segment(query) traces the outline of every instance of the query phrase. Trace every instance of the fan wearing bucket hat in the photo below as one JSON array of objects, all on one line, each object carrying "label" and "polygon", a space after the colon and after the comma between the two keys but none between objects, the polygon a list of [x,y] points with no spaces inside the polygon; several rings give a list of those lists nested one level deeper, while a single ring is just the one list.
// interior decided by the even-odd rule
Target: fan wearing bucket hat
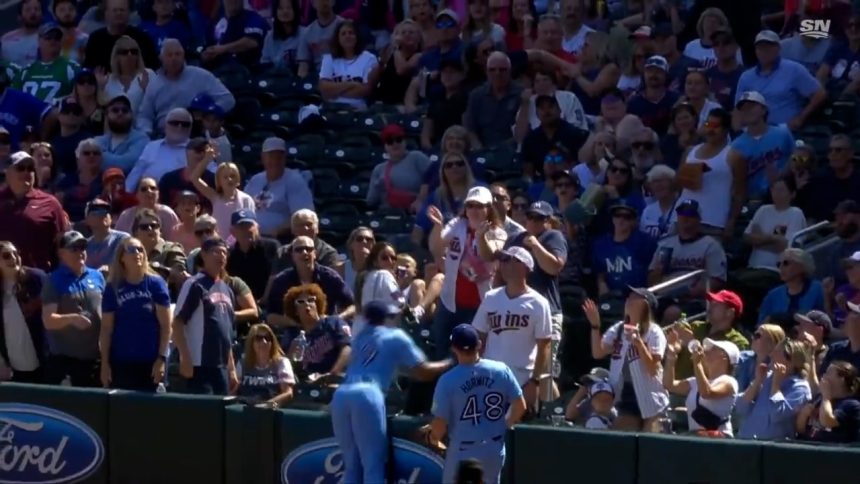
[{"label": "fan wearing bucket hat", "polygon": [[779,35],[771,30],[764,30],[755,36],[755,54],[758,62],[754,69],[749,69],[742,74],[738,82],[737,91],[741,93],[748,91],[758,91],[768,98],[769,117],[768,122],[773,125],[785,125],[792,130],[798,130],[804,125],[808,117],[825,102],[827,95],[825,89],[804,65],[780,55],[781,46]]},{"label": "fan wearing bucket hat", "polygon": [[519,385],[523,387],[529,406],[533,405],[538,397],[537,388],[541,386],[540,398],[544,401],[552,400],[554,389],[547,377],[551,375],[551,341],[553,334],[550,305],[546,298],[527,284],[528,274],[535,269],[534,257],[525,249],[518,246],[511,246],[497,253],[503,285],[487,292],[473,319],[474,326],[480,332],[485,344],[484,357],[506,363],[513,371]]},{"label": "fan wearing bucket hat", "polygon": [[[739,84],[735,104],[736,110],[739,114],[740,125],[745,129],[741,135],[733,141],[726,160],[734,167],[739,159],[746,165],[749,176],[747,183],[748,198],[762,199],[768,195],[770,183],[767,173],[774,170],[780,173],[785,171],[794,148],[794,139],[789,129],[774,122],[770,111],[774,108],[773,94],[769,92],[765,95],[754,89],[744,90]],[[757,69],[750,69],[741,76],[747,75]]]},{"label": "fan wearing bucket hat", "polygon": [[682,345],[677,339],[671,340],[667,346],[666,359],[663,376],[664,387],[673,394],[685,396],[689,430],[704,436],[731,437],[733,433],[731,415],[735,405],[738,391],[738,383],[733,375],[735,366],[739,363],[740,352],[737,346],[729,341],[705,338],[700,345],[692,348],[694,375],[687,378],[677,377],[675,373],[677,357]]},{"label": "fan wearing bucket hat", "polygon": [[389,449],[389,442],[386,432],[387,421],[386,417],[385,398],[398,369],[404,369],[415,378],[424,381],[432,381],[453,366],[454,361],[449,359],[436,362],[427,361],[423,353],[403,330],[384,324],[393,316],[402,312],[399,307],[378,301],[369,301],[362,309],[364,318],[367,324],[362,330],[354,334],[352,358],[347,368],[344,379],[335,392],[330,405],[333,431],[337,443],[344,454],[343,482],[386,483],[386,466]]},{"label": "fan wearing bucket hat", "polygon": [[[433,396],[431,430],[431,441],[439,441],[447,434],[449,438],[442,482],[454,482],[458,463],[464,459],[475,458],[482,462],[487,482],[498,483],[504,460],[504,436],[507,430],[521,419],[526,409],[526,403],[522,391],[511,369],[503,363],[480,357],[481,341],[478,331],[469,323],[457,325],[451,333],[450,346],[459,364],[439,378]],[[463,409],[474,409],[469,415]],[[487,444],[476,445],[479,441]]]},{"label": "fan wearing bucket hat", "polygon": [[649,265],[656,249],[656,242],[638,228],[639,213],[636,207],[628,203],[623,199],[619,199],[608,209],[612,219],[613,231],[598,238],[592,244],[592,267],[598,281],[598,292],[602,296],[611,292],[624,293],[629,285],[637,287],[646,285]]},{"label": "fan wearing bucket hat", "polygon": [[703,341],[706,337],[716,341],[729,341],[742,351],[748,350],[750,346],[749,340],[736,328],[743,314],[744,306],[742,298],[735,292],[728,290],[722,290],[715,292],[707,292],[705,296],[708,304],[706,321],[698,320],[685,325],[676,323],[667,328],[667,336],[673,339],[672,331],[676,332],[678,338],[682,343],[676,366],[676,376],[681,379],[693,376],[693,367],[687,347],[691,341]]}]

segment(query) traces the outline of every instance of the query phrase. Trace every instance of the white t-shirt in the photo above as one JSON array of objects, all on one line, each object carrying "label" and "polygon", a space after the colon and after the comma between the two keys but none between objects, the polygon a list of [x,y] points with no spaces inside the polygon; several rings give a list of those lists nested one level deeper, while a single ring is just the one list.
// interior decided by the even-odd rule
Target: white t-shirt
[{"label": "white t-shirt", "polygon": [[565,36],[562,42],[562,49],[567,52],[576,55],[580,54],[585,42],[587,35],[595,30],[585,25],[582,25],[577,33],[569,37]]},{"label": "white t-shirt", "polygon": [[3,305],[4,337],[8,356],[10,361],[4,361],[0,356],[0,368],[6,366],[19,371],[35,371],[40,365],[26,321],[13,289],[11,281],[6,281],[2,289]]},{"label": "white t-shirt", "polygon": [[484,357],[503,362],[510,367],[521,386],[527,382],[533,372],[537,350],[537,341],[552,338],[551,312],[548,300],[530,287],[519,297],[509,298],[505,286],[489,290],[477,311],[472,324],[478,331],[487,335]]},{"label": "white t-shirt", "polygon": [[[117,76],[111,75],[108,80],[104,88],[106,100],[110,100],[120,95],[126,95],[129,99],[133,113],[137,112],[146,90],[141,85],[142,74],[139,74],[131,81],[127,91]],[[150,69],[146,69],[149,83],[158,75]]]},{"label": "white t-shirt", "polygon": [[231,200],[220,196],[215,200],[211,200],[212,206],[212,214],[217,222],[217,232],[220,237],[229,243],[232,236],[230,231],[231,227],[231,220],[233,212],[244,209],[254,212],[256,208],[254,198],[241,190],[237,190],[235,195]]},{"label": "white t-shirt", "polygon": [[[480,295],[488,294],[497,264],[493,262],[489,263],[480,259],[478,252],[477,241],[472,233],[468,232],[468,223],[464,217],[458,217],[449,221],[442,230],[441,236],[446,247],[444,265],[444,276],[440,296],[440,301],[445,308],[452,312],[456,312],[456,286],[459,272],[476,284]],[[502,248],[507,238],[507,233],[501,228],[493,227],[486,233],[486,240],[496,250]]]},{"label": "white t-shirt", "polygon": [[674,233],[674,226],[677,220],[677,215],[675,211],[675,207],[678,201],[670,207],[667,213],[662,212],[659,202],[655,201],[647,205],[644,209],[640,218],[639,226],[641,231],[644,232],[656,240],[660,240],[670,234]]},{"label": "white t-shirt", "polygon": [[[353,59],[349,59],[339,58],[335,59],[329,54],[324,55],[321,62],[320,73],[320,79],[335,82],[367,82],[369,75],[378,63],[377,58],[369,52],[364,51]],[[363,98],[345,97],[341,96],[332,101],[336,102],[348,104],[359,109],[366,109],[366,102]]]},{"label": "white t-shirt", "polygon": [[[637,347],[631,344],[630,339],[622,334],[619,339],[619,331],[623,331],[623,322],[618,322],[607,330],[602,339],[603,346],[611,345],[613,349],[610,360],[610,376],[609,380],[613,387],[616,397],[616,404],[620,399],[624,383],[623,369],[626,360],[629,366],[629,370],[642,418],[649,418],[659,414],[667,408],[669,403],[669,396],[662,383],[662,367],[653,375],[648,371],[639,354]],[[667,342],[664,333],[658,325],[652,323],[645,334],[640,336],[651,354],[659,355],[661,360],[665,352]]]},{"label": "white t-shirt", "polygon": [[[733,392],[728,396],[713,400],[707,399],[703,397],[699,399],[699,404],[708,409],[716,415],[727,420],[724,424],[719,427],[719,430],[727,435],[732,436],[733,432],[730,417],[736,401],[738,390],[738,384],[736,379],[730,375],[722,375],[710,381],[712,385],[719,382],[727,382],[733,387]],[[696,399],[698,392],[697,382],[695,377],[691,377],[687,379],[690,388],[685,403],[687,409],[688,423],[688,427],[690,431],[702,430],[704,428],[696,422],[691,415],[697,404]]]},{"label": "white t-shirt", "polygon": [[[807,223],[804,213],[797,207],[791,207],[779,212],[771,203],[758,208],[749,224],[745,230],[745,234],[752,234],[754,226],[758,226],[762,234],[780,235],[790,240],[792,236],[807,227]],[[753,268],[764,268],[776,271],[780,253],[762,248],[754,248],[750,255],[748,267]]]},{"label": "white t-shirt", "polygon": [[[687,43],[682,54],[685,56],[700,62],[703,69],[707,69],[716,65],[717,61],[713,48],[703,46],[700,39],[696,39]],[[737,62],[742,66],[742,58],[740,50],[739,48],[736,54]]]},{"label": "white t-shirt", "polygon": [[586,163],[579,163],[571,169],[571,174],[577,177],[583,190],[587,189],[589,185],[594,184],[601,185],[605,182],[606,170],[608,166],[608,162],[603,159],[598,162],[599,169],[599,173],[596,175]]}]

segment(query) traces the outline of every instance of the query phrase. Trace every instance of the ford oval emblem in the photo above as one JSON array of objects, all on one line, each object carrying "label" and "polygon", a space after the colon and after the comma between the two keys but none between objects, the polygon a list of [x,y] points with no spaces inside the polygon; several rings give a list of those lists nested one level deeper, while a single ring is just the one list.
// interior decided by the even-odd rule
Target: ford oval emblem
[{"label": "ford oval emblem", "polygon": [[104,459],[105,452],[103,443],[98,435],[87,425],[71,415],[45,407],[27,404],[5,403],[0,405],[0,484],[62,484],[82,481],[98,470]]},{"label": "ford oval emblem", "polygon": [[[339,447],[334,437],[311,442],[301,446],[291,452],[284,460],[281,467],[282,484],[337,484],[343,481],[344,472],[343,461]],[[442,459],[431,451],[410,441],[394,438],[394,482],[409,484],[442,482],[444,464]]]}]

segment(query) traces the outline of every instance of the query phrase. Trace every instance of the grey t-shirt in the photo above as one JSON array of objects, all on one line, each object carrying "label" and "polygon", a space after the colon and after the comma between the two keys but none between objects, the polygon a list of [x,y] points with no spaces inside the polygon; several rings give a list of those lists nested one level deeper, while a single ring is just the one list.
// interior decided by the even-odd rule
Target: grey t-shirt
[{"label": "grey t-shirt", "polygon": [[309,25],[307,27],[301,35],[296,53],[296,60],[299,62],[309,62],[311,65],[311,71],[318,72],[323,55],[329,53],[329,43],[337,26],[344,18],[337,16],[332,22],[325,26],[320,25],[319,20],[316,20]]},{"label": "grey t-shirt", "polygon": [[[404,158],[392,166],[390,170],[390,182],[393,188],[416,194],[419,192],[424,175],[431,163],[430,159],[423,153],[419,151],[409,151]],[[367,204],[372,207],[388,207],[385,177],[386,168],[389,162],[383,162],[374,167],[371,175],[367,197]]]},{"label": "grey t-shirt", "polygon": [[99,358],[99,335],[102,311],[101,305],[106,282],[99,271],[86,267],[81,275],[77,275],[64,265],[60,266],[48,276],[42,290],[42,305],[57,304],[57,314],[81,314],[87,317],[92,323],[87,329],[81,329],[70,325],[58,330],[46,331],[50,354],[71,357],[83,360],[94,360]]},{"label": "grey t-shirt", "polygon": [[661,239],[649,266],[649,270],[653,270],[658,267],[665,251],[671,251],[669,267],[663,269],[663,278],[667,280],[697,270],[704,269],[710,278],[726,281],[727,277],[727,259],[723,248],[717,240],[710,236],[704,236],[688,241],[681,241],[678,235]]}]

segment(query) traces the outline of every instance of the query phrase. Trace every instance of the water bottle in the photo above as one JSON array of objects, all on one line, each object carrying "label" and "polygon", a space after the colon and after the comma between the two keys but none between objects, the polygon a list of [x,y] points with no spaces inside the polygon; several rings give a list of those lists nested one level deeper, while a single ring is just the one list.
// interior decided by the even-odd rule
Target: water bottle
[{"label": "water bottle", "polygon": [[553,378],[559,378],[561,374],[562,366],[559,360],[555,359],[552,363],[552,374]]},{"label": "water bottle", "polygon": [[159,383],[156,389],[156,393],[159,394],[163,394],[167,392],[167,390],[165,385],[163,382],[159,382]]},{"label": "water bottle", "polygon": [[303,360],[305,351],[308,345],[308,341],[304,330],[301,330],[298,337],[296,339],[296,346],[295,350],[293,354],[293,362],[302,362]]}]

